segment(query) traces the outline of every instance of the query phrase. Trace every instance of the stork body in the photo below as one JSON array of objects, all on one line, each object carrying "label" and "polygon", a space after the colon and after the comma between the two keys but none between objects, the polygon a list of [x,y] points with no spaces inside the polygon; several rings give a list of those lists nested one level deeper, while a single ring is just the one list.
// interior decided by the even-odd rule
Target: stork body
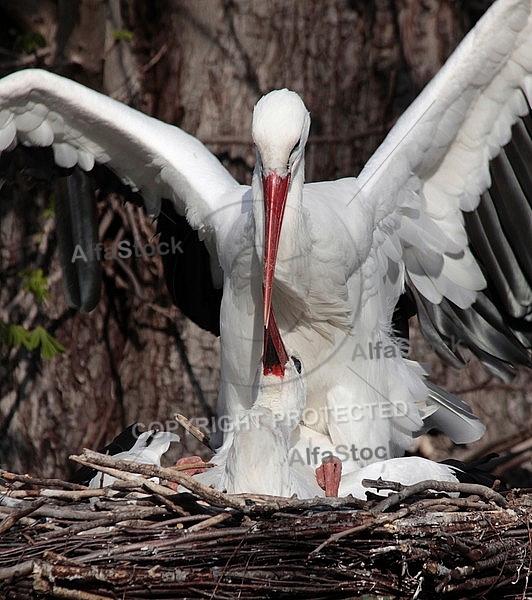
[{"label": "stork body", "polygon": [[383,461],[373,463],[357,471],[343,477],[340,484],[339,496],[352,495],[363,500],[367,499],[366,493],[370,492],[374,494],[385,496],[389,495],[389,490],[367,487],[362,484],[364,479],[389,481],[399,483],[406,486],[413,485],[420,482],[430,480],[455,483],[459,483],[458,468],[419,457],[399,457]]},{"label": "stork body", "polygon": [[[223,445],[210,461],[216,466],[196,476],[202,483],[230,493],[263,494],[288,497],[294,494],[300,498],[319,496],[344,496],[351,495],[365,500],[367,491],[387,496],[387,490],[374,490],[363,485],[363,479],[393,481],[407,486],[426,480],[458,482],[459,468],[417,457],[387,458],[361,468],[356,458],[340,454],[329,436],[317,433],[300,424],[306,405],[307,375],[303,364],[294,352],[287,352],[272,310],[268,314],[269,327],[264,344],[264,352],[253,388],[253,406],[248,410],[243,410]],[[300,439],[304,435],[321,443],[321,456],[314,462],[302,460]]]},{"label": "stork body", "polygon": [[[238,184],[196,138],[65,79],[33,69],[11,75],[0,82],[0,149],[9,149],[18,141],[28,145],[53,145],[57,164],[90,169],[95,161],[107,164],[143,196],[156,214],[162,197],[171,199],[175,207],[200,234],[210,252],[212,280],[224,286],[220,324],[222,348],[219,412],[235,419],[253,405],[252,387],[263,348],[263,326],[273,305],[286,346],[297,348],[308,373],[306,410],[302,415],[306,427],[336,444],[354,444],[374,449],[384,444],[399,456],[428,418],[437,426],[440,413],[450,436],[461,442],[478,438],[483,429],[469,414],[430,397],[419,367],[401,357],[391,326],[393,310],[406,285],[414,296],[431,339],[447,338],[464,324],[464,337],[489,365],[499,368],[507,363],[530,364],[530,329],[519,330],[516,321],[531,322],[531,276],[527,265],[516,260],[510,242],[502,231],[494,234],[515,277],[510,282],[499,268],[495,284],[513,318],[505,317],[489,288],[484,296],[485,278],[469,248],[463,213],[474,209],[490,184],[489,165],[516,130],[520,138],[518,161],[526,165],[531,151],[529,131],[517,121],[528,112],[532,97],[532,24],[530,0],[498,0],[400,120],[357,178],[304,185],[304,149],[310,121],[302,100],[295,93],[281,90],[264,97],[255,108],[253,134],[259,155],[251,189]],[[520,182],[504,200],[510,206],[512,201],[530,217],[530,207],[522,197],[530,179],[525,167],[512,171]],[[526,219],[521,219],[520,237],[530,239]],[[488,262],[497,262],[498,252],[485,251]],[[491,227],[475,228],[481,238]],[[507,175],[506,162],[499,170]]]}]

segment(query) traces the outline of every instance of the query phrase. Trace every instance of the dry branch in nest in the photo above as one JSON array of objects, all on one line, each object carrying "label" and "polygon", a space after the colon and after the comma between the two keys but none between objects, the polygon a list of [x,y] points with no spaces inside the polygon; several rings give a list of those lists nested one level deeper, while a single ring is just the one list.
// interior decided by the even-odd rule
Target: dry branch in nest
[{"label": "dry branch in nest", "polygon": [[[362,502],[353,498],[319,498],[304,500],[258,496],[226,495],[205,487],[176,469],[141,465],[88,451],[74,460],[120,477],[109,489],[91,489],[55,480],[42,480],[0,471],[0,597],[5,599],[64,598],[83,600],[165,598],[325,598],[349,598],[364,594],[369,598],[526,598],[531,574],[531,533],[529,524],[532,496],[521,490],[500,494],[486,487],[430,482],[402,489],[388,498]],[[468,497],[440,497],[434,490],[466,492]],[[179,494],[166,483],[185,485],[190,491]],[[160,477],[162,482],[149,481],[147,477]]]}]

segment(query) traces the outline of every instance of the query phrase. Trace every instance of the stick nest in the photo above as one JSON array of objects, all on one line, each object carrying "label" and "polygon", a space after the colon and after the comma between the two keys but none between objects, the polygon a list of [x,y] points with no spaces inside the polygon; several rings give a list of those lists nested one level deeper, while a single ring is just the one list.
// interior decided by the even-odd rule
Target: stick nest
[{"label": "stick nest", "polygon": [[[82,600],[166,598],[315,599],[350,598],[365,594],[367,598],[526,598],[531,572],[531,532],[532,494],[515,490],[501,494],[481,486],[428,482],[407,488],[372,482],[398,491],[387,498],[362,502],[351,497],[304,500],[257,496],[231,496],[204,487],[178,469],[138,465],[88,451],[72,459],[120,477],[111,488],[91,489],[57,480],[46,480],[0,471],[0,593],[1,599],[66,598]],[[445,497],[433,490],[463,492],[461,497]],[[177,493],[171,484],[186,486],[189,491]],[[159,484],[147,477],[160,477]]]}]

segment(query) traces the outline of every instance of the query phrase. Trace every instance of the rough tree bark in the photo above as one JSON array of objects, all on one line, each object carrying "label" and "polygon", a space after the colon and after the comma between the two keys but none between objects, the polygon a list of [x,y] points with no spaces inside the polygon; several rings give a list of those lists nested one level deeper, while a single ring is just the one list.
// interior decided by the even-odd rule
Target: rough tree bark
[{"label": "rough tree bark", "polygon": [[[96,0],[31,2],[0,0],[1,75],[26,66],[46,66],[191,132],[207,144],[240,181],[249,181],[254,160],[250,131],[251,111],[257,99],[271,88],[287,86],[301,93],[312,115],[312,131],[307,153],[307,180],[318,180],[356,174],[398,116],[436,71],[490,1],[471,2],[404,0],[328,0],[324,2],[233,0],[110,1]],[[218,381],[218,341],[186,320],[171,305],[162,280],[159,260],[104,261],[103,299],[93,314],[74,314],[65,307],[56,255],[53,219],[43,215],[50,189],[10,168],[16,181],[4,185],[0,205],[1,264],[0,317],[6,321],[45,325],[68,350],[66,354],[46,362],[24,351],[12,352],[4,363],[0,388],[0,466],[47,476],[69,474],[68,455],[84,446],[96,448],[133,420],[165,422],[178,409],[189,415],[203,415],[214,408]],[[102,196],[100,233],[112,244],[123,237],[145,243],[154,237],[154,225],[135,207]],[[30,296],[20,292],[19,269],[41,263],[51,282],[51,301],[38,309]],[[522,425],[529,380],[523,380],[506,419]],[[40,32],[46,45],[28,56],[16,49],[30,32]],[[453,388],[462,384],[462,376],[439,367],[438,376]],[[491,406],[499,406],[507,391],[496,390]],[[191,439],[185,438],[182,453],[198,450]],[[494,423],[490,436],[501,435]],[[429,448],[435,455],[443,449]]]}]

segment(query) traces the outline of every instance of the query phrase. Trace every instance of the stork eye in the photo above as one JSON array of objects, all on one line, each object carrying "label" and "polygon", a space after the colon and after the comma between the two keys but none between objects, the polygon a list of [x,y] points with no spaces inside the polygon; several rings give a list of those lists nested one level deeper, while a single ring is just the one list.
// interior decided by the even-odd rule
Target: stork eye
[{"label": "stork eye", "polygon": [[287,165],[287,169],[290,171],[292,163],[293,163],[294,159],[294,153],[299,150],[300,142],[299,140],[292,148],[289,154]]},{"label": "stork eye", "polygon": [[302,367],[301,362],[300,360],[293,356],[291,356],[291,358],[298,373],[299,374],[301,374]]}]

